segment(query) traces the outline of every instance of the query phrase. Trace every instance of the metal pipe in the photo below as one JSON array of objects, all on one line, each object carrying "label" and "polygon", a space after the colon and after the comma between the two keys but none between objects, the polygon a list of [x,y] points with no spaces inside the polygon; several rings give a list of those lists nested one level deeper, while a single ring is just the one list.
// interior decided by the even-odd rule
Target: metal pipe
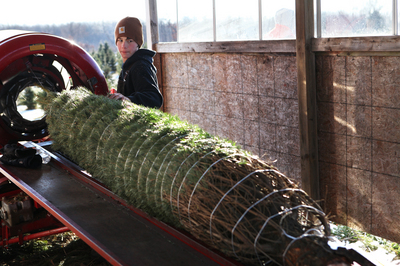
[{"label": "metal pipe", "polygon": [[17,237],[7,240],[3,239],[3,241],[0,241],[0,246],[6,246],[12,244],[18,243],[23,244],[20,242],[23,242],[35,239],[52,235],[57,234],[63,233],[71,230],[67,227],[60,227],[62,228],[53,229],[41,232],[23,236],[24,237]]}]

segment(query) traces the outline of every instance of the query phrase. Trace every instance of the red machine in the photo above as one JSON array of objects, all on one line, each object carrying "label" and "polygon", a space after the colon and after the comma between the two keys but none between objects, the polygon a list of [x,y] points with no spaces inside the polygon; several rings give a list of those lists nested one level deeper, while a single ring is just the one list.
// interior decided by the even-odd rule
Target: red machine
[{"label": "red machine", "polygon": [[[90,55],[78,46],[65,39],[48,34],[9,30],[0,31],[0,110],[1,114],[0,123],[0,147],[11,141],[30,140],[41,140],[48,135],[46,127],[45,118],[30,120],[20,114],[16,101],[25,89],[35,86],[56,92],[78,86],[84,86],[91,89],[97,94],[107,94],[107,86],[102,72]],[[2,200],[0,205],[1,231],[2,240],[0,246],[6,245],[17,242],[21,243],[25,240],[69,230],[51,215],[43,210],[37,202],[33,202],[31,198],[13,184],[9,184],[7,177],[0,177],[0,196]],[[52,228],[45,231],[24,236],[25,233],[34,231],[43,228]]]},{"label": "red machine", "polygon": [[45,119],[30,121],[22,117],[19,113],[15,103],[19,94],[27,88],[37,85],[52,91],[60,91],[64,89],[79,86],[84,86],[90,89],[97,94],[107,94],[108,90],[106,82],[101,70],[91,56],[80,47],[65,39],[48,34],[8,30],[0,31],[0,111],[2,115],[0,121],[0,144],[4,145],[10,140],[28,140],[44,138],[47,135]]},{"label": "red machine", "polygon": [[[32,169],[0,164],[0,210],[1,232],[0,247],[66,231],[73,231],[102,256],[114,265],[181,265],[185,264],[198,265],[237,265],[237,263],[211,251],[188,236],[148,216],[144,213],[128,205],[121,199],[73,163],[56,153],[50,153],[51,161],[37,169]],[[19,101],[25,90],[43,88],[55,92],[80,86],[85,86],[97,94],[107,95],[108,91],[107,84],[100,68],[88,53],[68,40],[48,34],[7,30],[0,33],[0,148],[12,141],[33,141],[33,145],[37,150],[49,152],[44,147],[48,137],[45,116],[34,119],[26,118],[19,109]]]}]

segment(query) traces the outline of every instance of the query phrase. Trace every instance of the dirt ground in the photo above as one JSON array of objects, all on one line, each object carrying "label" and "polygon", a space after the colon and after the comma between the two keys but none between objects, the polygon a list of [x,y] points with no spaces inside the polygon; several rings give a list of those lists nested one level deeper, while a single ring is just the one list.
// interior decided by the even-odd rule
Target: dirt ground
[{"label": "dirt ground", "polygon": [[[71,232],[64,233],[29,241],[21,246],[17,244],[11,246],[7,248],[0,248],[0,266],[45,266],[49,265],[78,266],[108,266],[112,265],[99,255],[73,233]],[[353,234],[355,230],[349,231],[347,228],[345,234],[341,231],[335,225],[331,224],[333,235],[332,239],[329,243],[332,248],[343,247],[355,250],[373,263],[378,266],[400,266],[400,257],[395,252],[388,250],[389,246],[396,243],[389,243],[382,239],[370,235],[363,237],[359,235],[355,238]],[[353,266],[359,266],[358,264]]]},{"label": "dirt ground", "polygon": [[74,234],[70,232],[55,235],[35,240],[28,241],[23,245],[14,244],[7,248],[0,248],[0,266],[44,266],[51,265],[96,266],[107,266],[111,265]]}]

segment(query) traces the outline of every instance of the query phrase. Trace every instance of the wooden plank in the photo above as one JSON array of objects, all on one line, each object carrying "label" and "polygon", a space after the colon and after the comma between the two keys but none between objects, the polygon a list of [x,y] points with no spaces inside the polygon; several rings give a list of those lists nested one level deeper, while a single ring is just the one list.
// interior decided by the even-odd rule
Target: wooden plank
[{"label": "wooden plank", "polygon": [[203,42],[181,43],[159,43],[155,45],[155,50],[159,53],[219,53],[279,53],[296,53],[296,40],[270,40],[268,41],[242,41],[220,42]]},{"label": "wooden plank", "polygon": [[335,38],[323,38],[313,39],[311,43],[311,48],[313,52],[387,52],[391,51],[396,52],[400,51],[400,36],[380,36],[378,37],[357,37]]},{"label": "wooden plank", "polygon": [[310,49],[311,40],[313,37],[314,28],[313,17],[313,0],[296,0],[296,29],[297,39],[296,43],[297,57],[299,112],[300,147],[301,161],[301,169],[302,187],[313,199],[317,200],[320,198],[319,191],[318,152],[317,123],[317,116],[315,74],[315,55]]},{"label": "wooden plank", "polygon": [[372,51],[370,52],[356,51],[358,52],[322,52],[319,54],[324,54],[335,55],[345,57],[372,57],[376,56],[383,57],[399,57],[400,55],[400,51],[389,51],[383,52],[385,51],[380,52],[376,52]]}]

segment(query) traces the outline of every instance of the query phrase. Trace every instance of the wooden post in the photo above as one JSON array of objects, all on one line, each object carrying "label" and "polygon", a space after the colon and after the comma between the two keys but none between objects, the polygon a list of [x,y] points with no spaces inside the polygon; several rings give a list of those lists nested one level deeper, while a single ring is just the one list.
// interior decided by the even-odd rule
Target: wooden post
[{"label": "wooden post", "polygon": [[300,145],[301,159],[301,169],[302,187],[314,200],[320,200],[319,189],[318,147],[317,122],[316,89],[315,64],[315,56],[311,50],[311,41],[314,36],[314,29],[313,0],[296,0],[296,48],[298,88],[299,108]]},{"label": "wooden post", "polygon": [[148,49],[156,50],[155,49],[155,44],[159,43],[158,25],[157,4],[157,0],[146,0],[146,14],[147,12],[146,21],[147,45]]},{"label": "wooden post", "polygon": [[[157,0],[146,0],[146,14],[147,12],[146,21],[147,45],[148,49],[156,51],[156,46],[159,42],[158,25],[157,2]],[[161,54],[157,53],[154,57],[154,64],[157,70],[157,77],[158,81],[159,89],[162,95],[165,95],[163,87],[162,79],[162,59]],[[160,110],[165,111],[165,107],[164,103]]]}]

